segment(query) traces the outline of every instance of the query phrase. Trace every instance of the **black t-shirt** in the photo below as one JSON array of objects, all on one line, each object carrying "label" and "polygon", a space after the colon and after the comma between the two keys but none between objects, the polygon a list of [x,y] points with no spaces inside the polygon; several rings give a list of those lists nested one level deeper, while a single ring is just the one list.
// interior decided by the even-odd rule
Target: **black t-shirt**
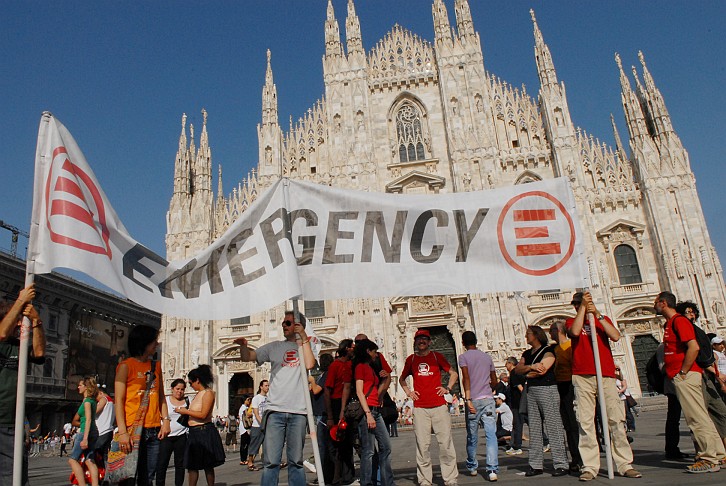
[{"label": "black t-shirt", "polygon": [[[524,352],[522,357],[526,365],[530,365],[541,362],[547,353],[554,355],[554,345],[544,346],[544,349],[540,348],[533,352],[531,348]],[[533,378],[527,378],[527,386],[548,386],[556,384],[554,369],[554,364],[547,371],[544,375]]]}]

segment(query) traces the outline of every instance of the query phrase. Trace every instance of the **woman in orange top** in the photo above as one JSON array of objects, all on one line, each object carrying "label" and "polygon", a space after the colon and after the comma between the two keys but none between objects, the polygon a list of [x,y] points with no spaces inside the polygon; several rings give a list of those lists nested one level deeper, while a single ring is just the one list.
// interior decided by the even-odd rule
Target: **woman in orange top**
[{"label": "woman in orange top", "polygon": [[[158,330],[149,326],[139,325],[131,330],[128,337],[128,347],[130,358],[123,360],[116,369],[115,386],[115,399],[116,417],[119,433],[119,444],[122,451],[129,452],[133,446],[131,438],[137,413],[142,403],[142,399],[147,386],[147,378],[151,370],[151,363],[158,346]],[[156,360],[153,381],[150,389],[148,407],[144,419],[139,448],[139,460],[135,477],[137,486],[147,486],[153,483],[155,475],[160,441],[170,433],[170,425],[163,387],[163,377],[161,364]],[[134,477],[120,483],[121,486],[134,485]]]}]

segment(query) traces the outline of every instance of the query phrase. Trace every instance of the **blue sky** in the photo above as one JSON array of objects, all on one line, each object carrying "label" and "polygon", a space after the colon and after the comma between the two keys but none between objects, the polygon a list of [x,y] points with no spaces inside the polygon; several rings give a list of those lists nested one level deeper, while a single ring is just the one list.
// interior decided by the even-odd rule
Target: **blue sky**
[{"label": "blue sky", "polygon": [[[155,251],[164,255],[165,218],[173,186],[173,167],[183,112],[196,127],[201,127],[201,109],[206,107],[213,164],[223,166],[225,192],[230,192],[257,162],[256,126],[259,121],[267,48],[271,49],[281,125],[287,128],[289,116],[298,119],[323,93],[322,70],[326,0],[285,1],[159,2],[12,2],[1,0],[0,30],[5,40],[0,46],[0,146],[3,151],[0,219],[26,230],[30,224],[33,160],[40,114],[47,109],[66,125],[79,143],[110,200],[132,236]],[[637,50],[642,50],[657,84],[663,94],[676,129],[690,155],[711,236],[722,260],[726,257],[726,226],[718,221],[726,176],[726,146],[723,142],[726,105],[723,86],[726,79],[726,1],[674,2],[486,1],[470,0],[475,28],[480,33],[486,69],[515,86],[525,85],[532,96],[539,88],[533,56],[532,24],[527,10],[534,8],[542,31],[552,53],[559,78],[565,82],[574,123],[610,144],[613,139],[609,116],[614,113],[622,138],[627,139],[613,54],[620,51],[625,67],[638,63]],[[432,41],[431,0],[356,0],[365,49],[369,50],[397,23]],[[344,33],[347,0],[334,0],[336,15]],[[10,248],[10,234],[0,229],[0,248]],[[453,0],[445,1],[453,23]]]}]

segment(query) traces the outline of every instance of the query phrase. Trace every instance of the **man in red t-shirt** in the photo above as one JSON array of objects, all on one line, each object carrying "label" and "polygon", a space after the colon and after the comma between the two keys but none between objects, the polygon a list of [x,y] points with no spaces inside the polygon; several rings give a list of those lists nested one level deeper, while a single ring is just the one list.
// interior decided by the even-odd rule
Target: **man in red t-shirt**
[{"label": "man in red t-shirt", "polygon": [[632,467],[633,455],[626,435],[625,420],[625,411],[617,392],[615,381],[615,366],[609,342],[620,340],[620,333],[609,318],[601,314],[596,307],[589,292],[578,292],[573,295],[571,302],[577,313],[574,319],[568,319],[565,324],[572,341],[572,381],[575,393],[576,415],[579,426],[579,450],[582,461],[580,481],[589,481],[597,477],[600,466],[600,452],[595,426],[595,414],[598,392],[594,353],[592,345],[591,330],[587,314],[594,314],[597,340],[601,367],[606,409],[611,436],[612,456],[617,472],[622,476],[630,478],[639,478],[643,475]]},{"label": "man in red t-shirt", "polygon": [[[458,375],[442,355],[429,349],[431,341],[429,330],[419,329],[414,336],[414,353],[406,358],[404,368],[399,378],[402,388],[408,397],[414,401],[414,429],[417,447],[417,475],[419,486],[432,486],[432,468],[430,450],[432,429],[438,441],[441,470],[445,485],[456,485],[458,476],[456,456],[451,433],[451,420],[447,405],[443,395],[451,392],[451,388],[457,381]],[[448,386],[442,386],[441,371],[449,372]],[[414,391],[408,387],[407,380],[408,376],[413,376]]]},{"label": "man in red t-shirt", "polygon": [[692,465],[686,467],[687,472],[694,473],[716,472],[720,470],[719,462],[726,457],[724,445],[707,411],[702,388],[702,369],[695,361],[700,348],[697,342],[693,325],[687,318],[676,312],[676,298],[671,292],[665,291],[659,294],[654,303],[655,314],[664,316],[667,320],[664,327],[664,371],[667,377],[673,384],[687,422],[700,451],[700,459]]},{"label": "man in red t-shirt", "polygon": [[[353,339],[344,339],[339,344],[336,360],[329,366],[324,391],[324,396],[327,413],[327,422],[329,429],[343,418],[345,407],[351,395],[352,371],[351,361],[354,351]],[[346,432],[340,441],[331,443],[333,457],[335,458],[336,466],[335,482],[345,485],[350,484],[355,481],[353,457],[353,442],[352,423],[351,430]]]}]

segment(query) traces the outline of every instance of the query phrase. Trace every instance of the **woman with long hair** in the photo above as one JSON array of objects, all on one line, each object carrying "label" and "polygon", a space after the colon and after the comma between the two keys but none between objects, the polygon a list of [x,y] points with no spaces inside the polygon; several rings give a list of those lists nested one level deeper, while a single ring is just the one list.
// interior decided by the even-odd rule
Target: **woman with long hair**
[{"label": "woman with long hair", "polygon": [[378,454],[380,473],[380,485],[385,486],[392,486],[394,482],[391,460],[390,436],[380,411],[381,403],[379,397],[379,379],[371,364],[376,358],[378,347],[374,342],[365,339],[356,342],[352,367],[356,395],[365,413],[364,418],[359,421],[358,430],[361,441],[360,484],[364,486],[373,485],[373,469],[372,465],[376,442],[378,446]]},{"label": "woman with long hair", "polygon": [[569,473],[569,465],[564,442],[563,425],[559,411],[560,401],[554,371],[555,356],[553,345],[548,345],[548,336],[540,326],[528,326],[526,333],[526,340],[530,348],[524,352],[519,363],[514,369],[515,373],[526,375],[527,379],[526,386],[528,419],[530,432],[529,469],[524,475],[528,477],[539,475],[543,473],[543,431],[542,418],[544,418],[544,427],[549,439],[555,471],[552,476],[563,476]]},{"label": "woman with long hair", "polygon": [[156,486],[165,486],[166,482],[166,474],[172,454],[174,455],[175,480],[175,486],[183,486],[185,477],[184,460],[184,454],[186,449],[186,445],[188,428],[179,422],[180,415],[176,410],[177,407],[186,407],[189,403],[185,396],[186,383],[183,379],[177,378],[171,382],[171,393],[166,398],[167,407],[169,411],[171,430],[170,434],[161,441],[156,478]]},{"label": "woman with long hair", "polygon": [[[130,452],[135,445],[133,438],[137,425],[143,425],[137,446],[139,451],[138,463],[135,478],[130,478],[121,482],[121,486],[134,485],[147,486],[153,483],[156,473],[160,441],[170,433],[170,419],[163,389],[163,374],[160,362],[154,359],[158,345],[158,329],[144,325],[139,325],[131,329],[128,338],[128,349],[130,357],[120,362],[116,370],[115,381],[115,404],[119,446],[122,451]],[[141,419],[141,424],[135,424],[137,416]],[[148,386],[148,397],[144,398]]]},{"label": "woman with long hair", "polygon": [[95,463],[94,446],[98,438],[98,430],[96,424],[96,398],[98,390],[94,377],[86,376],[78,383],[78,392],[83,396],[83,400],[71,423],[79,427],[68,462],[80,486],[86,486],[85,473],[80,462],[81,455],[85,455],[85,462],[90,474],[91,484],[95,486],[99,485],[98,469]]},{"label": "woman with long hair", "polygon": [[[247,396],[240,408],[238,413],[239,419],[240,443],[240,465],[247,465],[248,453],[250,441],[250,432],[248,429],[247,425],[251,427],[252,410],[250,409],[252,400],[252,396]],[[246,417],[250,417],[247,421],[246,425]]]},{"label": "woman with long hair", "polygon": [[189,432],[184,460],[184,465],[188,472],[190,486],[196,486],[199,478],[199,470],[204,470],[208,486],[213,486],[215,481],[215,473],[214,468],[224,464],[226,458],[220,435],[212,422],[212,412],[216,398],[215,393],[211,388],[213,384],[213,375],[211,366],[204,364],[190,371],[187,376],[189,384],[197,393],[188,408],[181,406],[176,409],[179,415],[189,415]]}]

